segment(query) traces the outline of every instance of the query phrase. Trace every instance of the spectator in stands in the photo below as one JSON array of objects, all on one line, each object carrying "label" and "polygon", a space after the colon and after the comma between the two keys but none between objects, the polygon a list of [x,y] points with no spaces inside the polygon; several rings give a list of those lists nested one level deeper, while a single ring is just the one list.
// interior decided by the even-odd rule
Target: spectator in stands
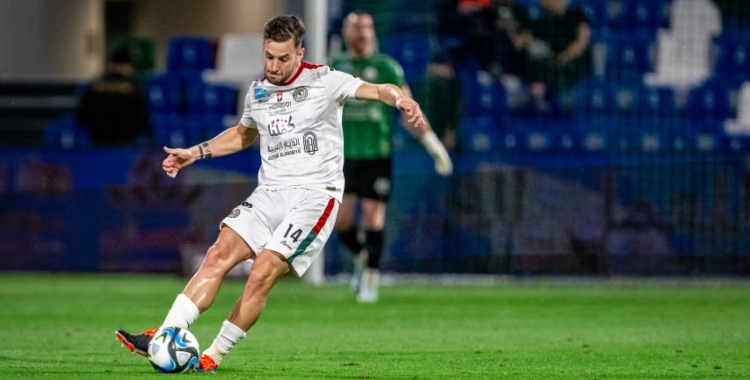
[{"label": "spectator in stands", "polygon": [[122,48],[113,51],[108,60],[105,72],[100,78],[90,83],[83,96],[77,110],[77,121],[88,130],[93,145],[100,146],[127,146],[146,145],[151,134],[149,119],[147,98],[139,83],[132,77],[134,70],[133,58],[130,49]]},{"label": "spectator in stands", "polygon": [[436,58],[428,65],[426,75],[420,80],[415,82],[412,87],[414,97],[422,106],[423,112],[431,117],[431,127],[447,149],[452,150],[456,147],[457,129],[463,115],[463,102],[461,94],[462,89],[453,67],[442,58]]},{"label": "spectator in stands", "polygon": [[497,71],[498,53],[497,49],[499,34],[497,23],[497,10],[492,0],[437,0],[437,15],[438,19],[437,32],[441,47],[441,54],[446,57],[452,65],[460,65],[470,59],[476,59],[480,69],[488,71]]},{"label": "spectator in stands", "polygon": [[[569,87],[592,73],[591,32],[590,23],[584,11],[578,8],[569,8],[564,0],[537,0],[545,11],[538,21],[531,24],[529,30],[521,30],[519,39],[515,41],[528,52],[529,60],[528,70],[525,75],[526,79],[531,83],[531,96],[540,104],[552,98],[558,91]],[[528,38],[526,33],[530,33],[533,38]]]},{"label": "spectator in stands", "polygon": [[497,25],[500,32],[498,39],[498,61],[504,73],[519,76],[524,75],[526,67],[527,57],[526,49],[532,37],[530,30],[531,21],[523,7],[519,5],[513,0],[495,0],[494,3],[497,7],[498,18]]},{"label": "spectator in stands", "polygon": [[[394,116],[390,107],[374,102],[352,100],[345,105],[343,113],[344,161],[344,174],[346,181],[342,203],[335,224],[335,228],[341,240],[356,257],[352,286],[360,302],[376,302],[378,298],[379,275],[380,261],[384,246],[384,230],[386,207],[391,192],[392,138]],[[396,60],[375,51],[376,38],[373,17],[368,13],[352,12],[345,17],[342,28],[342,35],[346,50],[343,54],[332,59],[330,65],[334,69],[346,72],[370,82],[379,84],[390,83],[399,87],[410,97],[411,92],[405,81],[402,69]],[[442,175],[450,175],[452,171],[452,162],[444,146],[428,124],[425,129],[416,135],[434,159],[437,172]],[[359,232],[355,215],[359,203],[361,202],[363,235]]]}]

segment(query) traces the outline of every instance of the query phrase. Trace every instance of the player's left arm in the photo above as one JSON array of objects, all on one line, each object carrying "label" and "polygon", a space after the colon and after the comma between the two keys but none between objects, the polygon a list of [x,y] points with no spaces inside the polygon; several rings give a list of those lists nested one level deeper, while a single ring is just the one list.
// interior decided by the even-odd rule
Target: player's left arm
[{"label": "player's left arm", "polygon": [[453,168],[452,162],[448,153],[444,146],[432,130],[418,103],[412,98],[410,88],[406,85],[401,87],[391,84],[376,84],[365,82],[356,90],[355,97],[360,100],[371,100],[380,101],[391,106],[398,108],[401,112],[404,124],[414,127],[408,130],[420,140],[435,161],[435,167],[437,172],[444,176],[451,175]]},{"label": "player's left arm", "polygon": [[379,101],[391,106],[399,109],[409,125],[418,131],[427,128],[427,123],[418,103],[397,86],[388,83],[382,84],[376,84],[367,82],[363,82],[357,89],[355,93],[355,98],[359,100],[366,100]]}]

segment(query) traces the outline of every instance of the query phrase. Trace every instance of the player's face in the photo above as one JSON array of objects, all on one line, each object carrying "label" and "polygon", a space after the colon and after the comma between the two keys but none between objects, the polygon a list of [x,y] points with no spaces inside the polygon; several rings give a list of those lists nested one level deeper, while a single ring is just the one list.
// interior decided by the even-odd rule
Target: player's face
[{"label": "player's face", "polygon": [[368,15],[364,15],[350,14],[346,20],[346,24],[343,35],[348,50],[356,56],[369,56],[374,51],[375,35],[374,23],[372,17]]},{"label": "player's face", "polygon": [[288,82],[300,66],[304,53],[304,48],[296,48],[292,38],[284,42],[264,41],[264,74],[269,82],[276,85],[280,85]]}]

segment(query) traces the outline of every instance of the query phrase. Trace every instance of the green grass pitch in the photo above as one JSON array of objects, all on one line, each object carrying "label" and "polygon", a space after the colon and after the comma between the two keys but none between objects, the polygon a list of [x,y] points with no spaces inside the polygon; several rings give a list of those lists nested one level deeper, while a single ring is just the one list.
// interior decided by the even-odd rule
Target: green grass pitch
[{"label": "green grass pitch", "polygon": [[[738,280],[609,281],[605,280],[521,279],[486,285],[394,284],[381,289],[381,302],[373,305],[358,305],[344,284],[316,286],[293,279],[283,279],[272,292],[264,314],[246,338],[227,356],[216,374],[158,375],[143,357],[128,353],[112,335],[118,327],[138,331],[158,325],[186,280],[171,275],[67,274],[4,274],[0,275],[0,379],[152,379],[167,376],[207,376],[218,379],[381,379],[385,380],[492,379],[750,379],[750,282]],[[190,329],[207,348],[244,284],[231,280],[224,285],[214,305]]]}]

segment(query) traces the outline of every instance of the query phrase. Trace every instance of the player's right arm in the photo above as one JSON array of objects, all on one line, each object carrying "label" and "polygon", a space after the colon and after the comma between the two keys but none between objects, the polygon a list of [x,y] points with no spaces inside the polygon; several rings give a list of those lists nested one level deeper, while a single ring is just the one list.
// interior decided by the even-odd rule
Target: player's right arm
[{"label": "player's right arm", "polygon": [[165,146],[163,149],[168,155],[163,162],[162,167],[166,174],[171,177],[175,178],[180,169],[187,167],[199,159],[205,159],[229,155],[245,149],[253,144],[258,135],[258,130],[254,128],[249,128],[239,123],[237,126],[225,130],[210,140],[198,144],[189,148],[169,148]]}]

